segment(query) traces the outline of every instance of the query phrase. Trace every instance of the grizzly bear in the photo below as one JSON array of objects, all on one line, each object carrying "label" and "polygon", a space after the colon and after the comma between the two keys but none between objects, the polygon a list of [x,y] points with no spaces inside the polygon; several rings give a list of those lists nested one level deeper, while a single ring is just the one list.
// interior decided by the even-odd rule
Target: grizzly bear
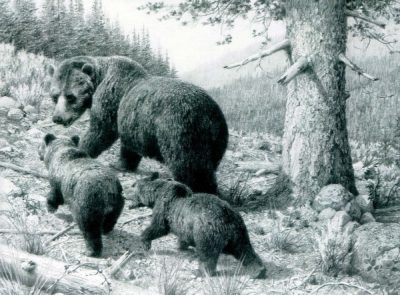
[{"label": "grizzly bear", "polygon": [[52,76],[50,94],[55,104],[53,122],[68,126],[81,116],[86,109],[90,109],[90,125],[88,131],[82,138],[79,148],[95,158],[114,143],[119,136],[121,141],[120,154],[120,163],[123,168],[135,171],[142,157],[149,157],[165,164],[170,170],[175,180],[183,182],[197,192],[217,193],[217,186],[215,172],[225,152],[228,141],[228,129],[223,113],[215,101],[202,89],[191,84],[173,78],[152,76],[138,63],[128,58],[116,56],[108,57],[97,57],[82,56],[64,60],[56,70],[51,66],[49,72]]},{"label": "grizzly bear", "polygon": [[199,258],[200,270],[205,271],[210,275],[215,275],[217,263],[220,253],[229,254],[242,261],[244,267],[252,278],[266,278],[266,269],[261,260],[252,247],[246,226],[241,216],[226,202],[214,195],[202,193],[193,194],[189,187],[181,183],[171,180],[161,180],[155,175],[136,182],[132,194],[132,207],[144,206],[153,208],[153,212],[151,224],[141,234],[143,245],[146,250],[150,249],[152,240],[167,235],[170,231],[178,237],[179,249],[184,250],[191,246],[195,248]]},{"label": "grizzly bear", "polygon": [[79,137],[75,136],[68,138],[57,138],[52,134],[47,134],[44,138],[43,142],[39,150],[40,159],[43,160],[49,172],[49,180],[51,189],[47,197],[47,204],[49,212],[53,212],[57,210],[58,206],[65,203],[69,205],[72,214],[75,220],[83,234],[87,248],[86,255],[96,257],[100,256],[102,251],[102,244],[101,233],[106,234],[112,231],[123,208],[124,204],[124,199],[122,195],[122,187],[116,175],[109,168],[105,167],[82,151],[77,148]]}]

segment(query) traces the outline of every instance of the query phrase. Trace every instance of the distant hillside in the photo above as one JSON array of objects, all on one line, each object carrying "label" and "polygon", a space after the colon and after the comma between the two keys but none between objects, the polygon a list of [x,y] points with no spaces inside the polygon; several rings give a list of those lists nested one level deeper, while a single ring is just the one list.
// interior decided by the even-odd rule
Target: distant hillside
[{"label": "distant hillside", "polygon": [[[355,60],[359,65],[370,73],[382,79],[375,82],[367,80],[351,71],[347,71],[347,88],[352,95],[348,100],[348,128],[351,139],[366,142],[391,140],[395,135],[395,131],[399,129],[400,119],[400,84],[398,83],[400,56],[395,55],[378,58],[374,57],[364,58],[364,61]],[[269,74],[252,73],[249,69],[247,76],[243,76],[225,85],[208,89],[211,95],[217,100],[226,116],[230,127],[237,130],[267,132],[282,135],[283,129],[286,99],[286,88],[277,84],[276,80],[283,71],[277,70]]]}]

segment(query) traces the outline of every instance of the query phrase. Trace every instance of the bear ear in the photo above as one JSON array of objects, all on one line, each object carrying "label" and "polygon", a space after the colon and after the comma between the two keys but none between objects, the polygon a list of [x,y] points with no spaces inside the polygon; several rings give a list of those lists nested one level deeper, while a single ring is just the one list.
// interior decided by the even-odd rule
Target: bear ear
[{"label": "bear ear", "polygon": [[71,137],[72,142],[77,146],[79,145],[80,137],[76,135],[75,135]]},{"label": "bear ear", "polygon": [[159,178],[159,173],[157,172],[153,172],[150,177],[151,182],[152,181],[155,180]]},{"label": "bear ear", "polygon": [[46,146],[51,142],[57,138],[53,135],[54,134],[49,133],[45,135],[44,139]]},{"label": "bear ear", "polygon": [[174,184],[173,191],[173,195],[176,197],[180,198],[188,196],[189,192],[185,185],[179,184],[175,185]]},{"label": "bear ear", "polygon": [[82,66],[82,72],[90,76],[91,77],[95,76],[94,75],[95,70],[93,65],[89,63],[87,63]]},{"label": "bear ear", "polygon": [[53,76],[55,72],[55,68],[54,66],[50,64],[51,65],[48,65],[46,70],[49,75],[50,76],[52,77]]}]

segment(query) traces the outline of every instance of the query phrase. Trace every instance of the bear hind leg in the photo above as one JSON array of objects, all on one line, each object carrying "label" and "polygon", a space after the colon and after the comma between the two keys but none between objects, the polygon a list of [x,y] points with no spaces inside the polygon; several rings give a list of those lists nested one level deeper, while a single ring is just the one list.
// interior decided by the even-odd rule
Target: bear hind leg
[{"label": "bear hind leg", "polygon": [[218,194],[218,189],[214,170],[205,168],[189,169],[183,169],[182,166],[174,164],[172,169],[171,169],[175,180],[183,183],[187,185],[196,193],[201,193]]},{"label": "bear hind leg", "polygon": [[244,268],[247,273],[254,279],[264,279],[266,276],[266,269],[261,259],[255,252],[253,248],[250,243],[245,243],[244,245],[239,243],[235,243],[235,245],[228,245],[224,250],[225,253],[233,255],[237,260],[241,261]]},{"label": "bear hind leg", "polygon": [[109,233],[113,230],[116,223],[119,217],[123,207],[122,205],[120,206],[119,206],[110,212],[106,214],[104,218],[102,230],[103,230],[103,234],[107,234]]},{"label": "bear hind leg", "polygon": [[88,216],[84,216],[84,212],[80,212],[76,219],[78,225],[83,234],[86,246],[85,256],[98,257],[101,255],[102,249],[101,226],[102,222]]}]

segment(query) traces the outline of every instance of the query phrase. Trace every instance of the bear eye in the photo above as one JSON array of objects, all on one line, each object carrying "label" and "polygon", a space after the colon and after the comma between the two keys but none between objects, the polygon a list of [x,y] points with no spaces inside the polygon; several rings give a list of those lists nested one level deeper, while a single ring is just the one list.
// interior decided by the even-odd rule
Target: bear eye
[{"label": "bear eye", "polygon": [[69,95],[66,96],[66,100],[70,103],[76,102],[75,101],[76,99],[74,95],[69,94]]}]

